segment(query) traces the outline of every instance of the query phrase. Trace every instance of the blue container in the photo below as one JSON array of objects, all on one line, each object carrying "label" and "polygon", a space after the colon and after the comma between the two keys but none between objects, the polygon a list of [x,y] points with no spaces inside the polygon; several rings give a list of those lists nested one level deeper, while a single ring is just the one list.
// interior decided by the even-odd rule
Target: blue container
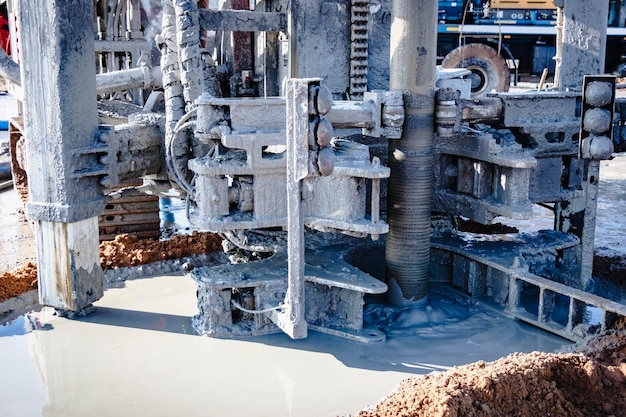
[{"label": "blue container", "polygon": [[555,70],[555,62],[553,58],[556,52],[555,46],[549,45],[535,45],[533,51],[532,74],[538,75],[542,74],[544,68],[548,68],[549,74],[554,74]]}]

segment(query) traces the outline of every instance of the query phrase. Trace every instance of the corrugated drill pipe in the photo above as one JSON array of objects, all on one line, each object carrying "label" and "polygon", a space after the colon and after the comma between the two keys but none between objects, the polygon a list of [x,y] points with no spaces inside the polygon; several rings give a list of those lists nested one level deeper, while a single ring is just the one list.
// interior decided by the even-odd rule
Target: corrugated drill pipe
[{"label": "corrugated drill pipe", "polygon": [[436,66],[436,28],[438,4],[435,0],[420,2],[404,0],[394,0],[392,4],[392,19],[390,45],[390,90],[402,91],[404,95],[405,120],[401,139],[389,142],[389,165],[391,169],[388,191],[388,221],[390,228],[386,243],[386,277],[390,288],[388,298],[392,304],[425,301],[428,291],[430,252],[431,201],[432,195]]}]

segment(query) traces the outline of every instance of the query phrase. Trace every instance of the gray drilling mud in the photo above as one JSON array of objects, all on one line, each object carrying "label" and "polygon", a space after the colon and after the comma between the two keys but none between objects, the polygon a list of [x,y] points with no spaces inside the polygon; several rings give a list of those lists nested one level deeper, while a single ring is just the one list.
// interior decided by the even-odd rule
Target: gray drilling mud
[{"label": "gray drilling mud", "polygon": [[292,340],[283,333],[240,340],[206,338],[193,335],[190,317],[196,313],[195,284],[189,276],[159,276],[154,278],[126,281],[123,289],[109,288],[92,315],[76,320],[58,319],[46,311],[22,316],[0,328],[0,366],[11,378],[0,378],[0,415],[83,416],[98,408],[100,415],[126,415],[137,408],[147,415],[238,415],[251,417],[267,415],[296,415],[300,416],[345,415],[373,404],[385,395],[404,377],[440,370],[481,359],[491,360],[515,351],[554,351],[566,341],[504,317],[446,288],[433,287],[428,301],[433,310],[396,309],[383,304],[369,304],[366,309],[367,321],[386,330],[388,338],[381,344],[365,344],[313,332],[304,340]]}]

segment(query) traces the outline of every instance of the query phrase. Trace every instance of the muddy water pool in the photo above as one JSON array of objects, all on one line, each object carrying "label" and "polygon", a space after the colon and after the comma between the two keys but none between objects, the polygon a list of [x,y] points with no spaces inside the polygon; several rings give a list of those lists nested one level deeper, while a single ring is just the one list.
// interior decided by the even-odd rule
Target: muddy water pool
[{"label": "muddy water pool", "polygon": [[58,318],[47,310],[22,316],[0,329],[0,366],[3,376],[0,380],[0,416],[128,416],[132,415],[169,416],[333,416],[353,413],[380,400],[404,377],[436,371],[482,359],[493,360],[511,352],[554,351],[568,342],[505,317],[444,288],[434,287],[429,298],[430,310],[396,309],[374,303],[366,309],[369,323],[386,327],[389,339],[379,344],[365,344],[313,332],[304,340],[292,340],[281,334],[238,340],[221,340],[194,335],[190,323],[191,316],[196,313],[195,285],[189,276],[161,276],[128,281],[120,288],[109,288],[93,314],[74,320]]},{"label": "muddy water pool", "polygon": [[[512,352],[555,351],[568,342],[501,315],[443,287],[434,286],[429,296],[429,309],[392,308],[382,303],[371,302],[365,309],[367,323],[384,328],[388,336],[384,343],[369,345],[312,332],[307,339],[295,341],[282,334],[239,340],[218,340],[194,335],[190,323],[191,316],[196,313],[195,284],[188,276],[160,276],[125,282],[123,288],[109,288],[94,314],[77,320],[58,319],[47,311],[21,316],[0,328],[0,416],[59,416],[108,415],[195,416],[218,415],[241,416],[332,416],[353,413],[380,400],[404,377],[436,371],[479,360],[493,360]],[[596,245],[616,253],[624,252],[622,232],[626,202],[620,192],[626,189],[622,164],[626,159],[622,154],[602,168],[598,213]],[[551,228],[551,218],[537,206],[537,216],[531,223],[536,229]]]}]

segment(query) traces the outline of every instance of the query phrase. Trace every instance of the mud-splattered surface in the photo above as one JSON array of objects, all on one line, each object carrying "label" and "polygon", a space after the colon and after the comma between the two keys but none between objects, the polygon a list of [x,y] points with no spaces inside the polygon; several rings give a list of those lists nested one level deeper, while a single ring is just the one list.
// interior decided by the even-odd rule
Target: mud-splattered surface
[{"label": "mud-splattered surface", "polygon": [[[572,416],[626,416],[626,334],[622,332],[597,338],[578,348],[577,353],[515,353],[491,362],[479,361],[444,372],[438,372],[405,380],[386,398],[371,410],[360,412],[360,416]],[[602,162],[596,243],[600,256],[596,256],[593,273],[617,284],[626,285],[626,262],[624,229],[626,208],[626,159],[623,155],[615,160]],[[35,248],[32,225],[25,219],[15,190],[0,191],[0,301],[36,287]],[[324,362],[331,355],[317,355],[314,365],[294,355],[302,352],[293,345],[281,351],[281,360],[274,363],[268,360],[269,354],[265,350],[257,362],[267,366],[262,373],[250,375],[252,363],[242,366],[246,358],[254,358],[247,344],[237,356],[233,349],[240,345],[219,341],[225,346],[222,361],[234,358],[231,370],[242,369],[246,371],[223,373],[233,378],[230,385],[239,387],[228,391],[233,397],[230,415],[235,415],[236,409],[251,416],[256,410],[245,409],[246,399],[261,391],[251,392],[241,388],[243,382],[274,372],[279,375],[270,385],[283,384],[286,397],[298,387],[292,383],[291,372],[305,374],[312,384],[306,391],[315,390],[314,382],[320,381],[319,385],[331,385],[338,376],[329,371],[336,360]],[[219,239],[208,234],[178,235],[167,241],[139,240],[125,235],[101,246],[103,268],[108,269],[209,252],[219,249]],[[64,348],[43,350],[50,355],[58,353],[57,362],[45,361],[52,370],[48,390],[76,406],[84,402],[86,396],[117,385],[106,379],[98,390],[88,389],[73,397],[66,381],[57,378],[59,370],[70,368],[76,374],[89,367],[89,379],[108,372],[94,373],[91,367],[100,364],[108,369],[110,363],[94,363],[92,355],[87,364],[68,362],[77,355],[66,355],[68,343],[73,348],[86,342],[83,336],[67,342],[63,330],[74,322],[58,322],[56,331],[34,334],[44,346]],[[144,359],[144,373],[166,367],[168,376],[180,372],[180,358],[170,363],[165,359],[176,356],[162,354],[174,338],[168,332],[145,332],[129,345],[146,343],[138,360]],[[116,340],[116,350],[129,334],[127,327],[107,325],[95,328],[91,336],[103,338],[99,346],[108,351],[113,350],[105,341]],[[370,388],[359,383],[362,377],[333,390],[339,401],[347,401],[341,395],[349,397]],[[166,319],[153,313],[136,312],[134,316],[146,319],[155,318],[155,323],[150,323],[149,329],[161,329]],[[199,347],[186,355],[200,357],[207,352],[205,340],[191,338]],[[188,318],[177,311],[165,317],[173,323],[178,317],[185,326]],[[358,346],[352,346],[348,358],[354,360],[364,355]],[[219,387],[207,385],[200,396],[206,407],[206,393],[217,392]],[[379,372],[375,379],[390,379],[390,372]],[[134,405],[148,392],[137,395],[128,402]],[[150,382],[176,380],[172,378],[148,378]],[[68,378],[79,382],[82,390],[86,378]],[[78,323],[84,332],[89,329],[88,323]],[[112,317],[117,310],[102,308]],[[211,350],[204,360],[208,361],[216,354]],[[183,369],[189,374],[198,364]],[[398,339],[392,339],[386,347],[391,348]],[[299,372],[304,363],[312,368]],[[8,374],[17,382],[17,372]],[[124,368],[134,365],[135,361],[129,361]],[[55,381],[59,384],[58,391],[53,390]],[[315,402],[322,403],[327,399],[320,397]],[[119,355],[115,364],[127,356]],[[319,415],[337,415],[330,411]],[[196,385],[203,381],[199,378],[192,383]],[[257,347],[268,348],[259,342]],[[156,402],[166,403],[162,397]],[[166,339],[155,339],[164,334]],[[119,333],[105,333],[115,330]]]},{"label": "mud-splattered surface", "polygon": [[578,349],[581,353],[558,354],[534,352],[527,354],[515,353],[492,362],[480,361],[442,373],[437,373],[406,379],[388,396],[373,408],[359,413],[358,417],[438,417],[475,416],[486,417],[517,416],[521,417],[534,416],[568,417],[589,416],[626,416],[626,332],[622,331],[593,339]]},{"label": "mud-splattered surface", "polygon": [[[535,352],[526,354],[515,353],[492,362],[481,361],[458,367],[443,373],[439,372],[404,380],[389,396],[373,408],[359,413],[362,417],[385,416],[527,416],[531,415],[570,416],[626,416],[626,333],[620,333],[595,339],[581,348],[581,353],[556,354]],[[168,240],[140,239],[126,234],[101,245],[101,262],[104,269],[131,266],[219,250],[221,241],[216,236],[204,233],[193,233],[189,235],[175,235]],[[34,259],[34,245],[22,246],[16,232],[3,237],[3,247],[14,251],[10,259],[3,257],[1,266],[12,265],[19,261],[26,262],[24,267],[0,275],[0,301],[36,287],[36,265],[28,259]],[[613,256],[597,256],[594,267],[596,276],[603,276],[611,282],[623,285],[626,276],[625,257],[613,252]],[[22,217],[15,217],[27,233],[22,235],[24,242],[32,242],[32,226]]]}]

